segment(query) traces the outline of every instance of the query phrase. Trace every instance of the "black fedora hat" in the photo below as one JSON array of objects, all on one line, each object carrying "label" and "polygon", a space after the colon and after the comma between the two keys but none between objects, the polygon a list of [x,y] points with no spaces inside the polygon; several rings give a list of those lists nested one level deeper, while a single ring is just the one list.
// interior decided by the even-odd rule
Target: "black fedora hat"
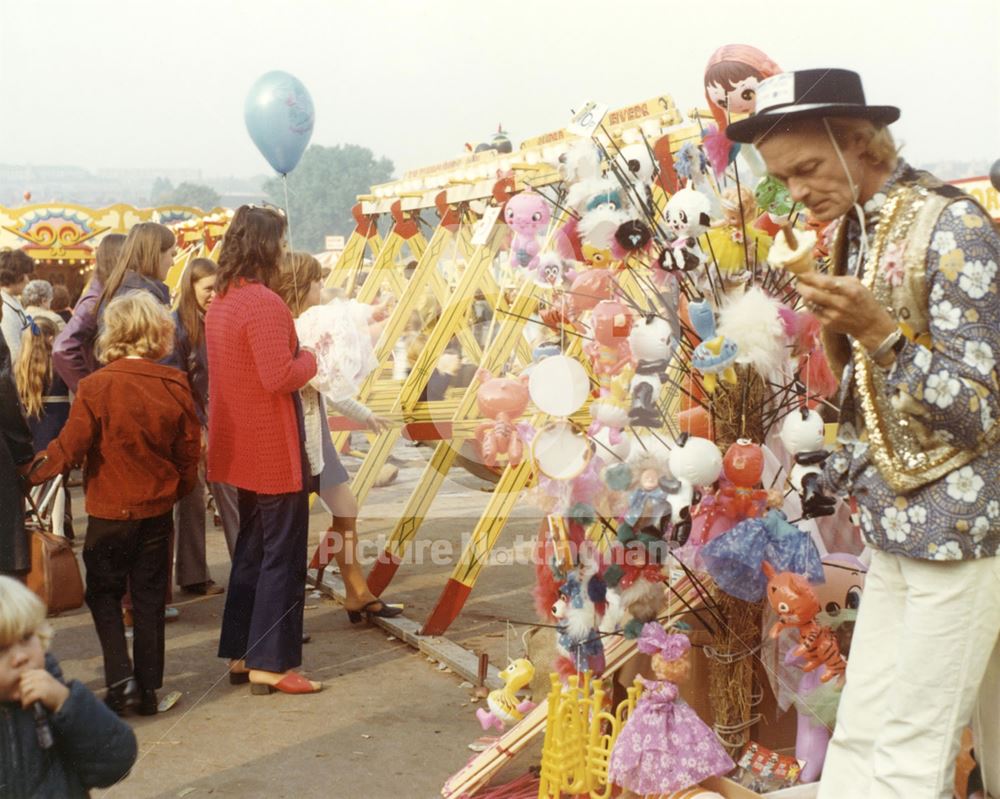
[{"label": "black fedora hat", "polygon": [[767,132],[785,130],[787,124],[799,119],[838,116],[858,117],[882,124],[889,124],[899,119],[899,109],[892,106],[872,106],[866,104],[860,76],[855,72],[843,69],[828,68],[785,72],[766,79],[759,85],[756,98],[756,113],[748,118],[730,124],[725,133],[734,142],[751,143]]}]

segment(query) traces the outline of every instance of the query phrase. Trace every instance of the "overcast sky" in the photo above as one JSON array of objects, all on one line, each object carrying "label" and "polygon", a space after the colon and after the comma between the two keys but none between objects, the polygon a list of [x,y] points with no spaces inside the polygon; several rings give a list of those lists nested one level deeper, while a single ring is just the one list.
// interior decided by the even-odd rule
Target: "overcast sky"
[{"label": "overcast sky", "polygon": [[615,107],[667,92],[683,112],[704,100],[701,76],[710,53],[723,43],[744,42],[761,48],[785,69],[841,65],[861,72],[870,102],[900,105],[903,117],[893,128],[912,161],[995,159],[1000,155],[1000,6],[996,0],[838,0],[826,3],[639,0],[508,0],[504,2],[392,0],[129,0],[0,0],[0,163],[201,169],[206,176],[249,175],[270,170],[247,136],[243,121],[243,102],[253,80],[271,68],[296,74],[310,90],[316,107],[315,144],[358,143],[394,160],[398,172],[456,156],[466,143],[487,139],[501,121],[515,142],[565,125],[571,108],[590,98]]}]

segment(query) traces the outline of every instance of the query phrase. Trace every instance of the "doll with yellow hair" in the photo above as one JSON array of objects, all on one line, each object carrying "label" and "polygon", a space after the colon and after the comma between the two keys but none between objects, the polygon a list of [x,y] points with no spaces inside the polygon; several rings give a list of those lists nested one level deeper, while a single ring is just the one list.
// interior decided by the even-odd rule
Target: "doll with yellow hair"
[{"label": "doll with yellow hair", "polygon": [[724,280],[734,285],[744,282],[756,266],[761,269],[765,268],[772,241],[771,237],[753,226],[758,211],[753,192],[744,185],[738,190],[733,186],[722,191],[721,200],[724,218],[721,222],[702,236],[702,248],[714,257]]},{"label": "doll with yellow hair", "polygon": [[727,773],[735,767],[714,733],[680,697],[678,685],[690,676],[690,641],[686,635],[667,633],[657,621],[644,624],[637,646],[641,653],[650,655],[655,681],[640,677],[644,690],[632,713],[615,742],[609,763],[608,780],[626,790],[621,797],[648,796],[656,797],[688,788],[709,777]]}]

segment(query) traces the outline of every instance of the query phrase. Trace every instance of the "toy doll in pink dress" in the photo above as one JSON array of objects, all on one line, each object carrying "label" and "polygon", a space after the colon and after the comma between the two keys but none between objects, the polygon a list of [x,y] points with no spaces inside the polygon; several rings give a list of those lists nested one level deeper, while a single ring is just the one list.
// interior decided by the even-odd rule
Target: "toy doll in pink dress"
[{"label": "toy doll in pink dress", "polygon": [[678,685],[690,675],[690,640],[683,634],[668,634],[658,622],[647,622],[637,642],[640,652],[652,655],[651,663],[656,680],[641,678],[644,690],[615,742],[609,765],[608,780],[624,790],[622,797],[654,797],[688,788],[711,776],[723,775],[735,767],[714,733],[679,695]]}]

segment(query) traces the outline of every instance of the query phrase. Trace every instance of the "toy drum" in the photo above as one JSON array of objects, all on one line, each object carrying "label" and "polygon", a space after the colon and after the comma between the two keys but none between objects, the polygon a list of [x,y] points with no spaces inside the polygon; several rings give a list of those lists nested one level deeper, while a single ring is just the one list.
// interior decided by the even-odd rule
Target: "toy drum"
[{"label": "toy drum", "polygon": [[539,430],[531,444],[532,457],[538,471],[551,479],[562,480],[571,480],[581,474],[586,468],[594,454],[595,448],[593,441],[567,421],[559,420],[550,423]]}]

